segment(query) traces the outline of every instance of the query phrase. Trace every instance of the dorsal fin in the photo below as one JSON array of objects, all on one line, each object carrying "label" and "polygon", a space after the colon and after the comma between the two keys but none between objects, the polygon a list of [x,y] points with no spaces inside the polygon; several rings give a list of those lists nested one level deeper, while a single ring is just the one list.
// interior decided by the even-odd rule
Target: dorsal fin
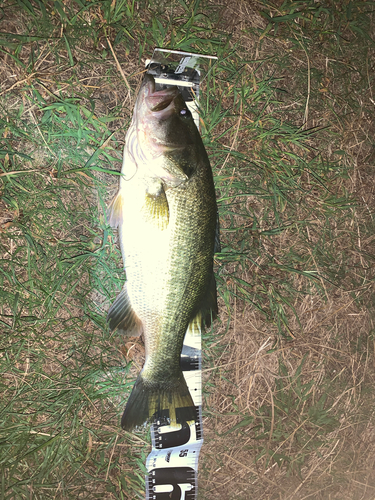
[{"label": "dorsal fin", "polygon": [[214,253],[219,253],[221,252],[220,233],[220,227],[219,214],[217,210],[216,215],[216,225],[215,236],[214,249]]},{"label": "dorsal fin", "polygon": [[190,322],[188,328],[192,333],[200,333],[204,327],[210,327],[211,323],[217,316],[218,312],[216,283],[213,271],[209,283],[205,296],[199,305],[198,311],[196,310],[193,317]]}]

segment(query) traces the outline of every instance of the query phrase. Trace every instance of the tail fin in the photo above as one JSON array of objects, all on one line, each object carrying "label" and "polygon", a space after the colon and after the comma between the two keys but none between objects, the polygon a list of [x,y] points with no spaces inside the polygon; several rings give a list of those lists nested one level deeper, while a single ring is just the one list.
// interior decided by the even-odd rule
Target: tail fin
[{"label": "tail fin", "polygon": [[152,419],[153,416],[155,418],[167,409],[169,412],[170,425],[176,425],[183,422],[187,422],[195,419],[196,414],[194,404],[185,380],[181,372],[181,376],[168,383],[151,383],[143,379],[141,372],[136,381],[122,417],[121,424],[122,428],[127,431],[131,431],[135,426],[142,426]]}]

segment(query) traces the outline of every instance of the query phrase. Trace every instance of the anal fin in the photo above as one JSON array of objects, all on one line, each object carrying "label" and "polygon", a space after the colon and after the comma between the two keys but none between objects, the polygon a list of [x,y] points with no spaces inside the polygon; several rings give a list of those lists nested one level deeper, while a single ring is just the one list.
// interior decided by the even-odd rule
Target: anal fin
[{"label": "anal fin", "polygon": [[109,325],[110,330],[113,331],[117,329],[119,333],[129,336],[140,336],[143,331],[143,326],[141,321],[132,308],[131,303],[126,288],[126,283],[122,290],[119,294],[109,310],[107,317],[107,321]]}]

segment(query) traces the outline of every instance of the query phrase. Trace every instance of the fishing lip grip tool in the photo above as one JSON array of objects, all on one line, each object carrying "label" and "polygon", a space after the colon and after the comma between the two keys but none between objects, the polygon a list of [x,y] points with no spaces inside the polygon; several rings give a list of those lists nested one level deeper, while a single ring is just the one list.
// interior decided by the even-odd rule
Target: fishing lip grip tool
[{"label": "fishing lip grip tool", "polygon": [[[195,419],[187,422],[179,418],[179,408],[175,409],[178,426],[169,426],[169,410],[161,410],[151,425],[152,450],[146,460],[146,500],[197,500],[198,466],[198,460],[203,441],[202,418],[201,337],[201,332],[194,331],[187,329],[180,359],[180,364],[195,406]],[[199,117],[197,109],[197,103],[199,96],[200,85],[218,59],[214,56],[204,56],[199,54],[155,48],[152,59],[146,61],[147,73],[154,77],[157,91],[172,86],[177,86],[181,93],[190,111],[199,131]]]}]

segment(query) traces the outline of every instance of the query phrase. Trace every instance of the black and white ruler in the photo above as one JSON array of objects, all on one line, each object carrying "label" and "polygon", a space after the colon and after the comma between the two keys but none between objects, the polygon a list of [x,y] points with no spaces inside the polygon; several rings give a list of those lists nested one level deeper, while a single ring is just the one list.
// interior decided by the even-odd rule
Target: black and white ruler
[{"label": "black and white ruler", "polygon": [[[146,500],[197,500],[198,457],[203,443],[202,415],[201,332],[188,329],[185,338],[180,360],[180,364],[194,403],[196,412],[195,419],[187,422],[178,418],[178,408],[176,414],[178,426],[171,427],[168,423],[169,414],[167,409],[164,416],[162,411],[157,420],[151,426],[152,450],[146,461]],[[147,72],[154,76],[157,90],[170,86],[176,85],[179,89],[192,114],[196,124],[199,130],[199,116],[197,110],[197,102],[199,98],[199,86],[216,61],[217,57],[157,48],[154,52],[151,60],[146,61]]]}]

